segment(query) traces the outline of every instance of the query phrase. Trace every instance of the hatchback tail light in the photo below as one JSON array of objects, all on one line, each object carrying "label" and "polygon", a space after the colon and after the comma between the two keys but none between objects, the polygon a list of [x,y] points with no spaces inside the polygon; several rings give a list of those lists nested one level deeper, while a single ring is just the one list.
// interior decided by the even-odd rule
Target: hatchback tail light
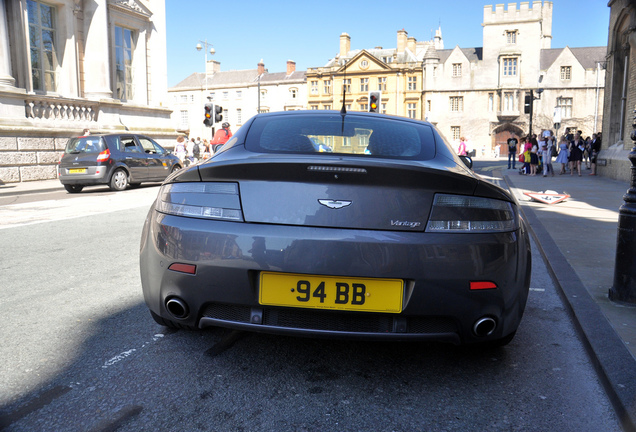
[{"label": "hatchback tail light", "polygon": [[478,233],[509,232],[518,228],[517,215],[512,203],[500,200],[480,197],[442,194],[436,194],[426,230],[428,232],[463,233]]},{"label": "hatchback tail light", "polygon": [[97,162],[102,162],[107,161],[110,157],[110,152],[108,148],[100,153],[99,154],[97,158]]},{"label": "hatchback tail light", "polygon": [[187,217],[243,222],[243,220],[239,196],[238,183],[226,183],[203,182],[199,183],[185,183],[167,184],[162,186],[154,208],[161,213]]}]

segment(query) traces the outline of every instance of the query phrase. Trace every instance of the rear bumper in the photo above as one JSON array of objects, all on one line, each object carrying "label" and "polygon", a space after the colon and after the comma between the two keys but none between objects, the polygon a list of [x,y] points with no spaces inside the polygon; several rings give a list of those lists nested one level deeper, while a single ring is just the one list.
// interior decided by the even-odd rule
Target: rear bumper
[{"label": "rear bumper", "polygon": [[[503,337],[517,330],[525,307],[530,279],[530,253],[527,234],[524,228],[514,232],[498,234],[438,234],[299,227],[213,221],[162,215],[152,209],[143,230],[140,262],[144,300],[153,312],[167,319],[198,327],[215,326],[281,334],[370,339],[435,340],[457,343],[479,342]],[[259,304],[259,275],[261,271],[352,277],[395,278],[405,280],[403,310],[399,314],[329,311],[310,309],[273,307]],[[475,321],[489,316],[497,322],[496,331],[485,337],[477,337],[472,330]],[[188,305],[188,315],[178,320],[165,309],[166,300],[176,296]],[[196,275],[167,270],[168,266],[176,262],[196,265]],[[470,281],[490,281],[497,285],[496,289],[470,291]]]},{"label": "rear bumper", "polygon": [[69,170],[77,168],[74,167],[64,167],[58,166],[58,177],[61,183],[65,185],[91,185],[108,183],[108,166],[100,165],[102,166],[97,166],[81,167],[87,171],[84,173],[70,173]]}]

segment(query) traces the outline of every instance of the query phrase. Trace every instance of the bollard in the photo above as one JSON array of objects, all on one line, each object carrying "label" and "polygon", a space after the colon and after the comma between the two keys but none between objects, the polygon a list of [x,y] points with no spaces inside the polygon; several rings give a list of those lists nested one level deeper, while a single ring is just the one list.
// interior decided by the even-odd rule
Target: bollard
[{"label": "bollard", "polygon": [[618,303],[631,304],[636,305],[636,115],[633,124],[633,130],[631,134],[631,138],[634,142],[634,146],[628,156],[631,163],[631,172],[630,187],[624,196],[624,204],[620,207],[619,212],[615,267],[613,286],[609,289],[609,299]]}]

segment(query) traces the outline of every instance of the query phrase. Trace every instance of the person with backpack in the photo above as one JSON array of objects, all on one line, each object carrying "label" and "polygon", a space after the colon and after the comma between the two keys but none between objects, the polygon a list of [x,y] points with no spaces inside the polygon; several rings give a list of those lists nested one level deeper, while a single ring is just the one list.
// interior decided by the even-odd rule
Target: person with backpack
[{"label": "person with backpack", "polygon": [[518,140],[517,139],[514,132],[513,132],[510,137],[507,141],[509,153],[508,154],[508,169],[516,169],[516,160]]},{"label": "person with backpack", "polygon": [[212,139],[210,147],[214,153],[224,144],[232,137],[232,133],[229,128],[230,126],[228,122],[222,122],[222,128],[217,131]]}]

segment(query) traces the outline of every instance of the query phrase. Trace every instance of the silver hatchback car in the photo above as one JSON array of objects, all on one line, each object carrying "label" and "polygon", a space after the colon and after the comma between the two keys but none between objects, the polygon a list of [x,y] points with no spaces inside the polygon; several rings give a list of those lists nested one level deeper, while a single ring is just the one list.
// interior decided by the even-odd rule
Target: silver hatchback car
[{"label": "silver hatchback car", "polygon": [[[527,228],[513,195],[472,172],[430,123],[372,113],[343,113],[332,111],[262,113],[249,120],[218,153],[204,163],[183,170],[166,180],[146,218],[141,241],[140,264],[144,299],[154,319],[164,326],[187,328],[220,327],[290,335],[392,340],[433,340],[461,344],[485,343],[502,345],[511,341],[521,321],[529,291],[531,259]],[[315,146],[317,140],[333,151],[320,153]]]}]

